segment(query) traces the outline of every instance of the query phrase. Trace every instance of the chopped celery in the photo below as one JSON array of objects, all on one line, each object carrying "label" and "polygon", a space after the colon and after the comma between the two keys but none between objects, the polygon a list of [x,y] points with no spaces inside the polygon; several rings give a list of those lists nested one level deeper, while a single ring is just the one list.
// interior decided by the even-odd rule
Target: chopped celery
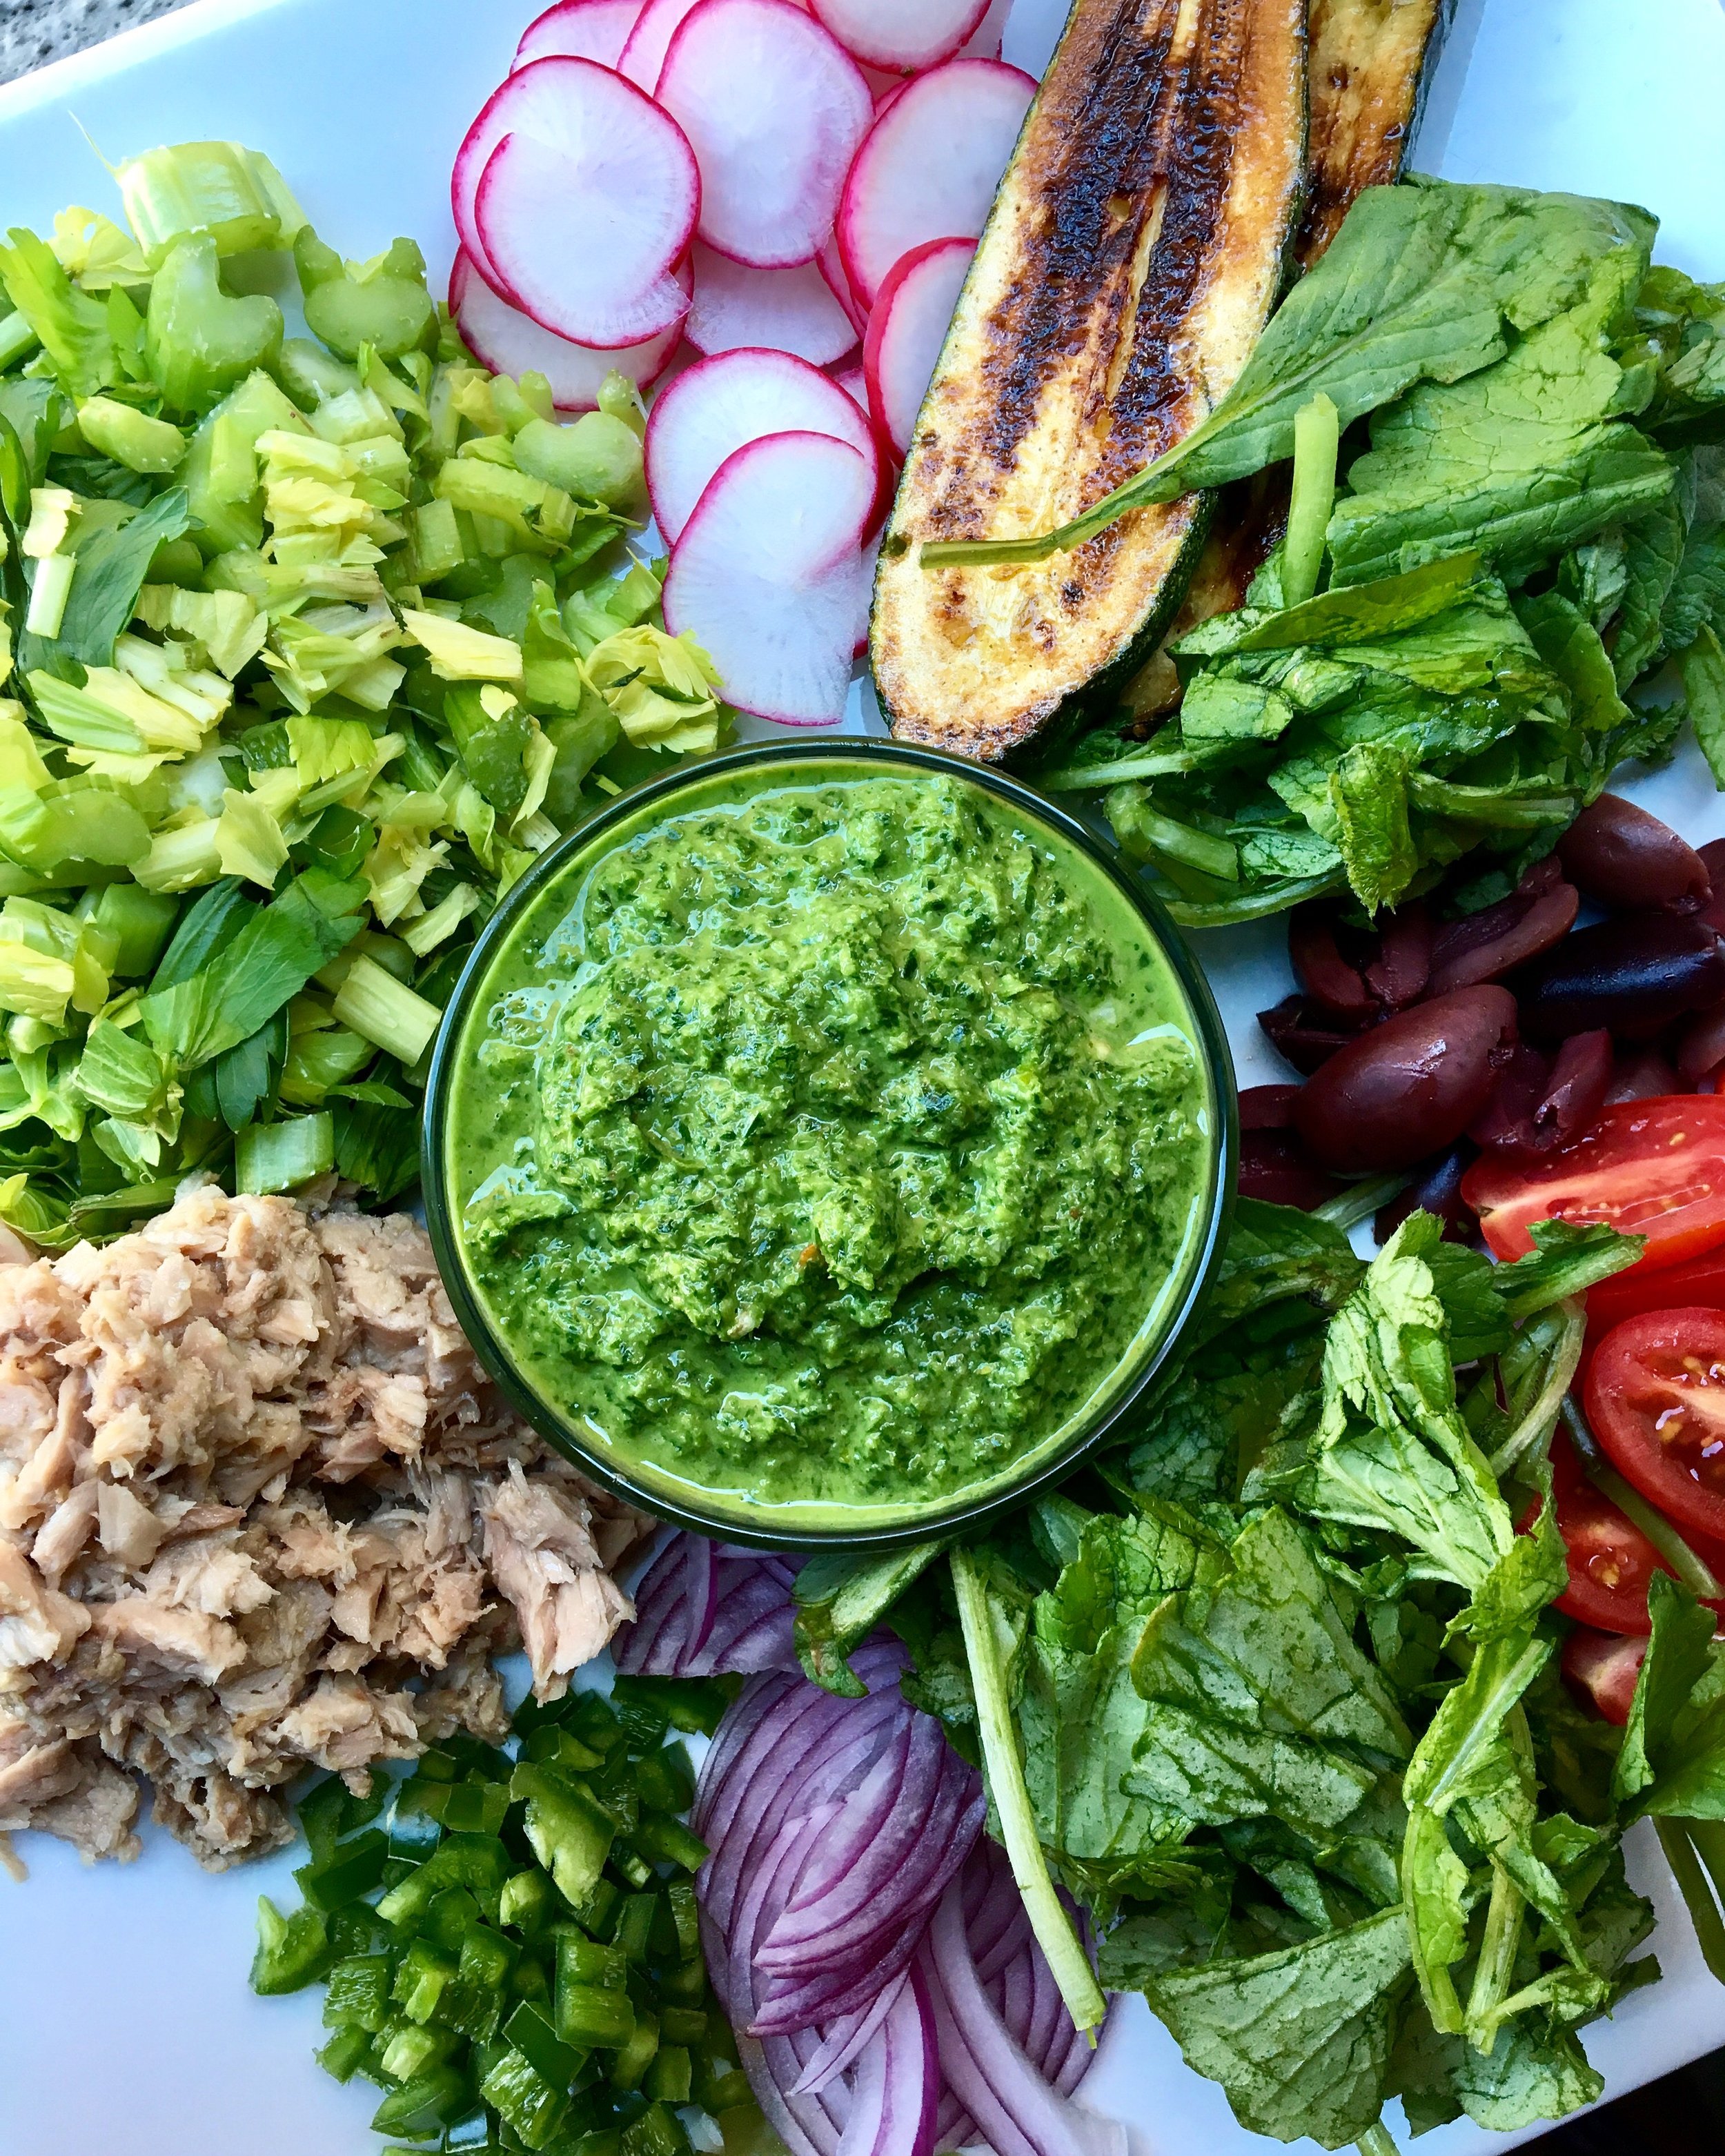
[{"label": "chopped celery", "polygon": [[[641,401],[620,375],[605,382],[597,412],[563,424],[542,376],[512,381],[475,365],[431,299],[418,248],[400,239],[368,261],[347,260],[310,228],[281,173],[245,145],[212,140],[154,148],[117,167],[126,223],[73,206],[46,232],[0,234],[0,504],[5,513],[0,672],[0,897],[39,899],[90,931],[60,946],[0,936],[0,1104],[22,1165],[0,1177],[0,1214],[52,1249],[124,1232],[196,1170],[249,1189],[290,1189],[331,1166],[384,1204],[414,1183],[425,1058],[476,924],[599,793],[639,778],[640,747],[680,754],[714,746],[722,716],[706,658],[662,632],[659,572],[624,554],[629,519],[641,509]],[[593,1922],[625,1887],[650,1888],[663,1861],[623,1839],[593,1854],[571,1830],[557,1864]],[[457,1778],[449,1822],[488,1831],[497,1804]],[[295,272],[311,334],[289,337],[274,297]],[[176,928],[221,921],[223,935],[182,968]],[[304,998],[318,977],[339,1009]]]},{"label": "chopped celery", "polygon": [[335,1167],[333,1123],[328,1112],[302,1115],[275,1124],[249,1123],[235,1136],[235,1184],[240,1191],[257,1194],[289,1191]]},{"label": "chopped celery", "polygon": [[332,1012],[338,1021],[395,1056],[404,1066],[415,1065],[432,1041],[442,1017],[439,1009],[396,980],[370,957],[356,958],[336,997]]}]

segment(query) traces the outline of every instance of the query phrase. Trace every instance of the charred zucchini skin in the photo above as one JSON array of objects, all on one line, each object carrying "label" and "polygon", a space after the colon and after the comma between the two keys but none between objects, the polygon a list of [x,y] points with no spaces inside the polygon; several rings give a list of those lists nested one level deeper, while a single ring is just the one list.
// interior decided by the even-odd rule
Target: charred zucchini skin
[{"label": "charred zucchini skin", "polygon": [[[1296,248],[1299,270],[1308,270],[1327,248],[1358,193],[1367,186],[1391,183],[1401,174],[1456,0],[1310,0],[1308,184],[1305,211]],[[1281,469],[1224,491],[1205,549],[1188,581],[1183,601],[1169,631],[1175,636],[1244,603],[1251,577],[1276,544],[1286,521],[1287,473]]]},{"label": "charred zucchini skin", "polygon": [[1307,203],[1297,249],[1301,268],[1309,268],[1329,244],[1353,201],[1366,187],[1392,182],[1400,175],[1456,0],[1310,0],[1310,159]]},{"label": "charred zucchini skin", "polygon": [[1194,498],[1136,512],[1073,553],[1007,569],[922,570],[915,547],[926,538],[993,536],[1045,529],[1091,504],[1188,432],[1227,391],[1245,362],[1279,290],[1301,211],[1306,151],[1305,0],[1077,0],[994,205],[917,424],[877,572],[870,644],[877,686],[896,736],[985,760],[999,760],[1034,737],[1070,697],[1132,670],[1166,629],[1202,544],[1205,507]]}]

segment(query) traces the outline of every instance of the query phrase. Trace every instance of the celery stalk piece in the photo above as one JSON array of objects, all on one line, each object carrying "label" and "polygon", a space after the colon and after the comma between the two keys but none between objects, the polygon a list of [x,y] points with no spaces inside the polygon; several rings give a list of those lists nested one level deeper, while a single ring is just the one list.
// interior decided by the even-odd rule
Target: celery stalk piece
[{"label": "celery stalk piece", "polygon": [[24,625],[27,633],[50,640],[59,636],[76,567],[75,557],[69,554],[53,554],[37,561]]},{"label": "celery stalk piece", "polygon": [[147,415],[105,395],[85,399],[78,410],[79,430],[90,446],[135,471],[148,475],[164,475],[175,470],[187,454],[187,436],[169,423]]},{"label": "celery stalk piece", "polygon": [[372,958],[362,955],[355,959],[334,998],[333,1014],[338,1022],[394,1055],[406,1067],[415,1065],[431,1042],[441,1021],[442,1011],[390,975]]},{"label": "celery stalk piece", "polygon": [[245,1194],[264,1194],[287,1191],[332,1169],[335,1164],[333,1117],[326,1111],[298,1116],[273,1124],[249,1123],[235,1138],[235,1175],[237,1189]]},{"label": "celery stalk piece", "polygon": [[23,311],[15,309],[0,320],[0,372],[8,368],[36,348],[40,341],[36,331]]},{"label": "celery stalk piece", "polygon": [[151,285],[146,320],[146,352],[166,406],[182,413],[203,413],[255,369],[268,365],[279,352],[285,327],[280,307],[266,295],[229,296],[218,282],[217,241],[208,233],[177,239],[163,260]]},{"label": "celery stalk piece", "polygon": [[955,1548],[950,1562],[976,1702],[988,1788],[1014,1874],[1032,1927],[1077,2028],[1090,2031],[1101,2025],[1106,2004],[1076,1930],[1055,1891],[1037,1831],[1007,1697],[1006,1676],[987,1588],[968,1551]]},{"label": "celery stalk piece", "polygon": [[208,234],[220,254],[290,244],[306,219],[270,159],[236,142],[205,141],[159,147],[122,162],[116,171],[126,215],[151,269],[158,268],[176,241],[187,234]]},{"label": "celery stalk piece", "polygon": [[1334,501],[1339,436],[1339,414],[1332,401],[1320,391],[1296,414],[1293,474],[1281,578],[1283,604],[1289,607],[1303,603],[1315,594],[1322,564],[1327,527]]}]

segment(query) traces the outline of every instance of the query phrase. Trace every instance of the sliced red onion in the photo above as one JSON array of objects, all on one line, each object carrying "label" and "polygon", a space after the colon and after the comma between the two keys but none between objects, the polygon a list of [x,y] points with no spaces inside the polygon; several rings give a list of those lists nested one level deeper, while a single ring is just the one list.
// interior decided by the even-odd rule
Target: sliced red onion
[{"label": "sliced red onion", "polygon": [[613,1649],[617,1668],[626,1674],[689,1676],[798,1669],[790,1589],[798,1568],[790,1559],[718,1544],[695,1533],[680,1533],[668,1542],[650,1564],[635,1591],[636,1620],[620,1632]]},{"label": "sliced red onion", "polygon": [[[909,1707],[899,1686],[905,1656],[896,1641],[877,1637],[852,1658],[867,1697],[840,1701],[788,1671],[754,1674],[725,1717],[702,1768],[691,1824],[713,1851],[699,1879],[703,1940],[716,1990],[738,2031],[738,2056],[766,2115],[793,2156],[918,2156],[986,2139],[999,2156],[1113,2156],[1119,2133],[1066,2100],[1094,2055],[1070,2019],[1033,1933],[1003,1851],[981,1837],[985,1807],[981,1777],[948,1748],[937,1722]],[[719,1553],[719,1610],[702,1654],[714,1654],[734,1607],[755,1613],[732,1642],[773,1621],[762,1589],[773,1584],[788,1609],[789,1576],[769,1582],[757,1565],[746,1602],[724,1575],[734,1553]]]}]

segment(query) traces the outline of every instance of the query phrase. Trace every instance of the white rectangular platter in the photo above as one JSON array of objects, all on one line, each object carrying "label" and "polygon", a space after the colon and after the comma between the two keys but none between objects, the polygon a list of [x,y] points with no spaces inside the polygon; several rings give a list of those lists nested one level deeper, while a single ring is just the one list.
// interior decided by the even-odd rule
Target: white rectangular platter
[{"label": "white rectangular platter", "polygon": [[[317,2069],[318,1994],[259,2001],[245,1987],[258,1895],[293,1902],[292,1856],[212,1878],[174,1843],[146,1830],[145,1854],[131,1866],[86,1868],[63,1845],[28,1837],[28,1883],[0,1882],[0,2156],[371,2156],[374,2091],[336,2086]],[[47,228],[55,210],[75,201],[111,211],[114,192],[100,162],[179,138],[239,138],[274,157],[323,234],[344,254],[364,257],[405,232],[424,247],[436,287],[453,254],[447,177],[462,131],[508,64],[532,0],[199,0],[184,11],[0,91],[0,222]],[[1419,167],[1449,177],[1563,188],[1640,201],[1664,220],[1660,256],[1702,278],[1725,278],[1725,18],[1717,0],[1461,0],[1414,154]],[[1686,1917],[1650,1840],[1631,1842],[1631,1876],[1658,1904],[1663,1980],[1587,2033],[1589,2053],[1616,2095],[1725,2043],[1725,1991],[1705,1973]],[[1191,2074],[1139,1999],[1117,2009],[1086,2099],[1128,2124],[1136,2156],[1246,2156],[1271,2146],[1237,2128],[1218,2088]],[[1200,937],[1244,1085],[1286,1077],[1254,1022],[1288,987],[1283,925]],[[1725,834],[1725,804],[1693,749],[1626,788],[1697,842]],[[1040,73],[1065,13],[1064,0],[1017,0],[1007,30],[1006,57]],[[1460,2122],[1422,2140],[1421,2156],[1479,2156],[1517,2144]]]}]

